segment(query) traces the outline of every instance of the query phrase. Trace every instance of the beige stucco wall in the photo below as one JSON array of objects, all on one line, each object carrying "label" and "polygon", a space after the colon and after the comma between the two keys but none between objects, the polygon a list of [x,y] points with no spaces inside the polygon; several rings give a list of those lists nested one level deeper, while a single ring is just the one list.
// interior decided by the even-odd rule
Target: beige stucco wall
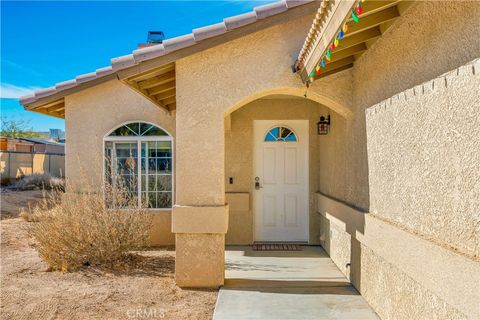
[{"label": "beige stucco wall", "polygon": [[250,192],[226,192],[226,201],[229,206],[229,220],[228,231],[225,236],[225,243],[235,245],[244,244],[251,244],[253,240],[253,216],[250,201]]},{"label": "beige stucco wall", "polygon": [[[440,319],[479,318],[478,307],[480,274],[478,261],[480,212],[479,141],[479,68],[468,62],[480,57],[480,42],[474,40],[474,35],[480,34],[480,24],[476,23],[480,10],[479,2],[418,2],[402,17],[358,60],[351,71],[352,83],[352,110],[354,115],[346,121],[343,148],[337,145],[342,139],[334,134],[321,138],[320,149],[338,154],[337,159],[345,162],[345,170],[336,168],[334,160],[325,155],[320,162],[320,191],[347,204],[363,210],[357,211],[340,204],[330,207],[320,219],[321,241],[338,267],[345,273],[382,319]],[[335,176],[341,181],[345,180],[345,188],[337,188],[326,175],[325,166],[337,172]],[[363,190],[351,185],[366,186]],[[370,209],[371,215],[361,213]]]},{"label": "beige stucco wall", "polygon": [[[387,98],[388,110],[383,111],[381,106],[374,107],[378,115],[369,114],[368,120],[359,122],[358,144],[362,146],[360,161],[365,161],[366,145],[366,123],[370,126],[369,139],[369,164],[362,164],[361,176],[370,172],[370,186],[375,189],[370,192],[371,211],[385,219],[398,223],[417,233],[435,237],[438,241],[478,253],[478,242],[475,250],[471,223],[479,211],[474,199],[480,198],[468,188],[478,189],[478,176],[472,166],[478,166],[478,157],[468,156],[478,146],[473,138],[478,129],[478,81],[462,72],[451,86],[437,85],[433,94],[429,89],[433,82],[427,83],[421,87],[414,87],[452,70],[455,76],[457,68],[480,56],[480,41],[473,41],[472,35],[480,34],[478,19],[480,12],[480,3],[473,2],[420,2],[410,8],[404,16],[357,61],[353,69],[355,107],[358,113]],[[399,96],[401,101],[395,101]]]},{"label": "beige stucco wall", "polygon": [[101,185],[102,181],[103,161],[103,139],[105,135],[115,128],[127,122],[134,121],[144,121],[153,123],[164,129],[175,137],[175,118],[167,113],[118,80],[113,80],[85,90],[66,97],[66,108],[65,112],[66,133],[68,141],[66,145],[66,158],[67,162],[66,175],[70,183],[89,177],[95,185]]},{"label": "beige stucco wall", "polygon": [[[67,183],[71,186],[75,186],[88,178],[90,186],[102,186],[103,176],[103,138],[110,131],[126,122],[135,121],[145,121],[155,124],[164,129],[175,137],[175,117],[168,114],[121,82],[113,80],[66,97],[66,111],[65,115],[66,137],[66,173]],[[171,211],[159,211],[151,210],[154,215],[151,239],[152,245],[174,244],[174,237],[171,231]]]},{"label": "beige stucco wall", "polygon": [[[478,2],[472,1],[456,1],[452,2],[436,1],[419,1],[408,10],[403,17],[399,18],[387,33],[383,36],[356,62],[352,71],[353,77],[353,96],[355,113],[362,114],[365,109],[395,94],[420,84],[466,63],[480,56],[480,41],[473,41],[475,35],[480,34],[480,25],[477,21],[480,13],[480,6]],[[353,154],[362,160],[358,165],[358,180],[362,181],[368,173],[368,166],[366,162],[365,119],[361,117],[354,124],[352,128],[357,140],[353,146]],[[362,203],[359,207],[366,208]]]},{"label": "beige stucco wall", "polygon": [[[225,154],[224,117],[251,101],[272,93],[291,93],[302,98],[304,90],[298,75],[294,74],[291,69],[314,15],[309,15],[298,19],[260,31],[176,61],[177,88],[177,202],[183,205],[218,205],[225,202],[225,172],[224,168]],[[311,98],[328,106],[333,105],[338,111],[347,112],[350,95],[344,95],[344,87],[345,77],[337,76],[327,81],[322,81],[323,87],[315,93],[311,92]],[[192,167],[190,159],[194,156],[197,164]],[[203,175],[204,168],[209,168],[209,175]],[[198,145],[203,145],[199,150]]]},{"label": "beige stucco wall", "polygon": [[368,140],[371,213],[408,229],[443,245],[451,247],[472,257],[480,257],[480,89],[480,60],[476,60],[476,65],[468,64],[445,75],[406,91],[370,108],[367,112],[367,134]]},{"label": "beige stucco wall", "polygon": [[366,214],[334,199],[317,194],[317,209],[321,217],[321,243],[332,259],[361,293],[382,319],[477,319],[480,314],[476,303],[480,298],[480,292],[477,287],[480,280],[480,263],[401,229],[370,214]]}]

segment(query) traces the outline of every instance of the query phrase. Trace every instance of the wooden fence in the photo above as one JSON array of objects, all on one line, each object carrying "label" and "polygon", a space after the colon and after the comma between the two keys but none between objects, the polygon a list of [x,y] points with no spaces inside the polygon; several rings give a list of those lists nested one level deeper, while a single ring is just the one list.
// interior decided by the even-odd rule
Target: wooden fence
[{"label": "wooden fence", "polygon": [[65,154],[50,154],[34,153],[22,152],[2,151],[0,154],[0,173],[2,178],[16,178],[27,175],[48,173],[56,177],[64,177],[65,173]]}]

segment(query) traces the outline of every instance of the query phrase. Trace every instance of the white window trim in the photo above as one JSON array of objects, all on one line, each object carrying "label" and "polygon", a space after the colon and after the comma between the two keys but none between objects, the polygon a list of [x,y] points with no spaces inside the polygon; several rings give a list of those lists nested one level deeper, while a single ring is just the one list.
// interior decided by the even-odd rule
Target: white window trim
[{"label": "white window trim", "polygon": [[[126,122],[118,126],[111,130],[104,136],[102,145],[104,150],[102,151],[103,157],[102,159],[103,167],[102,181],[104,186],[106,182],[105,179],[106,172],[105,159],[105,142],[112,142],[137,143],[137,175],[140,182],[138,185],[138,190],[137,195],[139,208],[141,205],[141,191],[142,193],[141,184],[141,143],[148,141],[154,142],[159,141],[167,141],[171,142],[172,164],[172,204],[172,208],[144,208],[145,210],[152,211],[171,211],[175,202],[175,151],[173,137],[159,125],[144,121],[139,120],[137,121],[132,121]],[[139,122],[153,125],[166,132],[169,136],[108,136],[117,129],[125,125]],[[122,210],[129,210],[128,208],[126,209],[119,209]]]}]

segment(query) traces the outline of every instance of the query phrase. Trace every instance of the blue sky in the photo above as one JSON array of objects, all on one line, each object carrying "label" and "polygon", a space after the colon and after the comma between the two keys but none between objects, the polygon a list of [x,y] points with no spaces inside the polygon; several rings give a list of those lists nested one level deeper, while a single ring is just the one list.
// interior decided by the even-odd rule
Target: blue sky
[{"label": "blue sky", "polygon": [[257,1],[151,1],[141,2],[119,1],[84,1],[80,2],[68,1],[47,2],[43,1],[5,1],[1,0],[1,111],[2,117],[26,119],[36,131],[46,131],[50,128],[64,128],[64,120],[25,111],[16,98],[27,93],[32,89],[50,86],[58,82],[74,78],[77,75],[93,71],[98,68],[109,65],[110,58],[130,53],[140,43],[145,42],[148,30],[162,30],[168,38],[188,33],[194,28],[222,21],[224,17],[235,15],[249,11],[255,6],[273,2],[275,0]]}]

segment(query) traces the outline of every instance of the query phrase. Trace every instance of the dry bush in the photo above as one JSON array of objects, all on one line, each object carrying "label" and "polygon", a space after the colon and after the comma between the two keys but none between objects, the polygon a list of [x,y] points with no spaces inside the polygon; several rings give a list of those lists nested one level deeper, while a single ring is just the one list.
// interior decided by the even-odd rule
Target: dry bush
[{"label": "dry bush", "polygon": [[[36,247],[41,258],[49,264],[51,270],[70,271],[77,269],[82,266],[96,266],[111,267],[130,260],[131,251],[141,250],[146,246],[151,228],[151,216],[145,209],[137,207],[136,197],[132,197],[125,187],[114,189],[110,187],[106,187],[100,192],[96,189],[90,187],[82,192],[69,192],[65,194],[57,193],[32,210],[30,219],[38,222],[33,223],[29,231],[36,241]],[[115,208],[126,208],[124,209],[111,209],[112,204],[115,204]]]},{"label": "dry bush", "polygon": [[1,177],[0,180],[0,186],[8,186],[13,182],[11,181],[14,180],[9,177]]},{"label": "dry bush", "polygon": [[28,190],[33,190],[38,189],[63,191],[65,188],[65,182],[63,178],[54,177],[47,173],[42,174],[37,174],[27,175],[14,182],[10,187],[10,188],[23,191]]},{"label": "dry bush", "polygon": [[34,210],[28,209],[30,210],[21,210],[18,216],[27,222],[37,222],[39,221],[39,217],[38,213],[34,213],[35,210]]}]

